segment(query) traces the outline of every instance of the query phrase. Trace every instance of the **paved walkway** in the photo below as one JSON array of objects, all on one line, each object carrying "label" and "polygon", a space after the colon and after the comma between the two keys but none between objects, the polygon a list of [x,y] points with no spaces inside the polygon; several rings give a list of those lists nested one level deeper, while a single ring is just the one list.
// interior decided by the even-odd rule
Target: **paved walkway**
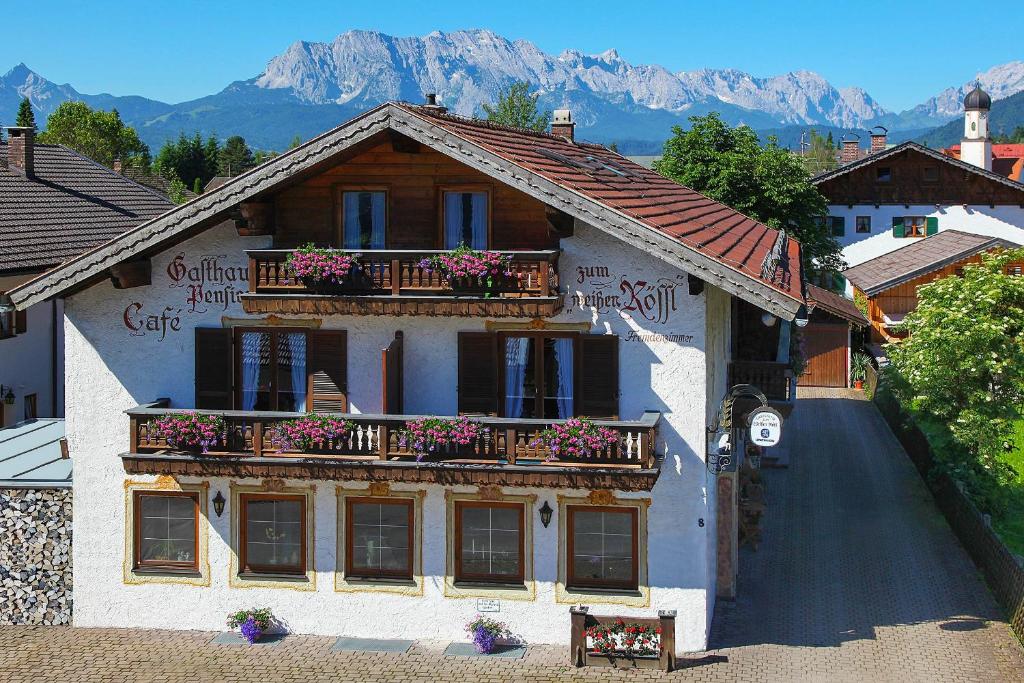
[{"label": "paved walkway", "polygon": [[654,672],[619,672],[597,669],[576,670],[566,666],[565,648],[533,647],[522,661],[442,657],[443,643],[421,642],[405,655],[331,653],[329,637],[292,636],[277,645],[251,648],[211,645],[212,633],[23,627],[0,628],[0,681],[26,681],[320,681],[713,681],[1024,681],[1024,656],[979,576],[936,509],[922,483],[874,408],[850,392],[805,392],[785,431],[795,454],[788,470],[765,471],[769,506],[763,543],[757,553],[745,549],[741,558],[740,598],[734,603],[718,603],[710,652],[691,659],[693,666],[667,676]]}]

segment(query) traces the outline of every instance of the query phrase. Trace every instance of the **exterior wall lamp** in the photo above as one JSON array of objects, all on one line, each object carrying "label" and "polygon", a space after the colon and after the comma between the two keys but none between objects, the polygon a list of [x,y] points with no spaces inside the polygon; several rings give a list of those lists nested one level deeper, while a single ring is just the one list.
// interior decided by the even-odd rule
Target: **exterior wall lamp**
[{"label": "exterior wall lamp", "polygon": [[214,510],[217,516],[217,517],[221,517],[223,513],[225,506],[226,501],[221,491],[218,490],[213,500]]},{"label": "exterior wall lamp", "polygon": [[12,386],[6,387],[6,393],[4,393],[4,385],[0,384],[0,396],[2,394],[4,403],[8,405],[13,405],[15,401],[15,397]]},{"label": "exterior wall lamp", "polygon": [[542,506],[539,511],[541,521],[543,526],[547,528],[551,522],[553,511],[548,502],[545,500]]}]

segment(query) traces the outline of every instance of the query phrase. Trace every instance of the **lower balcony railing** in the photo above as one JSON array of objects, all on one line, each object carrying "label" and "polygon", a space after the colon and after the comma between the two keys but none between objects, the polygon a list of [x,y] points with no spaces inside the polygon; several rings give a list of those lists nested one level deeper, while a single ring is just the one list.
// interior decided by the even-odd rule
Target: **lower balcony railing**
[{"label": "lower balcony railing", "polygon": [[[298,413],[234,411],[194,411],[172,410],[165,399],[126,411],[130,419],[130,444],[125,459],[142,460],[194,461],[207,465],[230,462],[236,466],[248,464],[311,464],[346,467],[352,473],[361,466],[396,471],[407,469],[513,471],[523,474],[551,473],[561,477],[592,473],[607,484],[616,473],[639,475],[653,485],[658,468],[654,442],[661,413],[647,412],[637,421],[593,421],[598,425],[614,431],[619,437],[610,446],[584,457],[555,457],[537,440],[541,432],[558,421],[484,417],[471,417],[484,427],[471,444],[442,449],[423,455],[416,453],[403,435],[406,422],[423,416],[350,414],[336,415],[350,423],[351,427],[343,437],[326,441],[307,451],[286,450],[276,436],[276,423],[302,416]],[[168,444],[154,424],[160,417],[185,411],[222,417],[223,425],[204,452],[177,449]],[[529,477],[502,483],[530,485]],[[650,488],[646,483],[635,484],[621,488]],[[554,484],[551,480],[532,482],[538,485]],[[333,478],[374,478],[369,476],[345,476]]]}]

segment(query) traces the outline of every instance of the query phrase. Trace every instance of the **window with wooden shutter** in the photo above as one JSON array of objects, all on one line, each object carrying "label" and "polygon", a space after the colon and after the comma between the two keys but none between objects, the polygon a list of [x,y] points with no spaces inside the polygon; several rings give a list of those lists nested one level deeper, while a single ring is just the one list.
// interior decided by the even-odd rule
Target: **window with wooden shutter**
[{"label": "window with wooden shutter", "polygon": [[619,381],[618,354],[618,337],[614,335],[581,335],[578,342],[577,367],[576,414],[585,416],[604,418],[618,418]]},{"label": "window with wooden shutter", "polygon": [[195,405],[196,409],[229,410],[233,408],[233,379],[232,330],[225,328],[195,328]]},{"label": "window with wooden shutter", "polygon": [[458,413],[497,415],[498,385],[497,339],[494,333],[460,332],[458,336]]},{"label": "window with wooden shutter", "polygon": [[938,231],[938,222],[937,217],[926,217],[926,236],[930,236],[936,234]]},{"label": "window with wooden shutter", "polygon": [[345,331],[333,330],[311,331],[308,336],[309,350],[309,364],[308,368],[311,403],[311,411],[317,413],[346,412],[348,408],[347,397],[347,337]]},{"label": "window with wooden shutter", "polygon": [[892,236],[895,238],[903,238],[905,234],[904,222],[903,217],[892,217]]},{"label": "window with wooden shutter", "polygon": [[15,319],[14,330],[15,334],[23,334],[27,332],[27,310],[22,309],[15,312]]},{"label": "window with wooden shutter", "polygon": [[382,413],[395,415],[404,413],[403,384],[403,353],[404,339],[402,331],[397,331],[391,344],[382,351]]}]

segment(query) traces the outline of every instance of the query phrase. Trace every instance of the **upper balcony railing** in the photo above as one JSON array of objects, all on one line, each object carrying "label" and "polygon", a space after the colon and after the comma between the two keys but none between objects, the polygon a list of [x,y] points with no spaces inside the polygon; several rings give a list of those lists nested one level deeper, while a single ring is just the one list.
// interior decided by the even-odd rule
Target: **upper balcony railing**
[{"label": "upper balcony railing", "polygon": [[[350,422],[351,428],[340,438],[327,440],[306,451],[286,450],[276,436],[276,424],[303,415],[298,413],[245,411],[186,411],[169,409],[169,401],[162,400],[127,410],[130,420],[130,443],[127,458],[150,455],[181,457],[210,463],[229,461],[236,463],[306,462],[401,466],[412,468],[436,466],[490,466],[497,469],[512,467],[566,472],[570,469],[648,471],[656,468],[655,441],[660,412],[645,412],[641,419],[633,421],[594,420],[595,424],[613,430],[619,437],[613,444],[589,455],[576,457],[559,454],[557,458],[537,440],[541,432],[561,420],[540,420],[487,417],[471,417],[484,427],[471,444],[441,449],[423,456],[414,451],[403,435],[407,422],[423,416],[395,415],[342,414],[335,416]],[[220,416],[224,425],[204,453],[173,448],[162,436],[154,423],[162,416],[184,412]]]},{"label": "upper balcony railing", "polygon": [[[254,294],[275,293],[295,294],[302,293],[328,293],[342,295],[441,296],[482,292],[478,282],[450,283],[441,273],[424,268],[420,263],[433,256],[448,252],[436,250],[339,250],[340,253],[356,256],[360,266],[345,284],[323,288],[303,282],[285,265],[292,250],[249,250],[249,292]],[[531,297],[552,297],[558,295],[558,250],[500,252],[511,259],[511,276],[498,278],[489,292],[490,296],[506,298]]]}]

